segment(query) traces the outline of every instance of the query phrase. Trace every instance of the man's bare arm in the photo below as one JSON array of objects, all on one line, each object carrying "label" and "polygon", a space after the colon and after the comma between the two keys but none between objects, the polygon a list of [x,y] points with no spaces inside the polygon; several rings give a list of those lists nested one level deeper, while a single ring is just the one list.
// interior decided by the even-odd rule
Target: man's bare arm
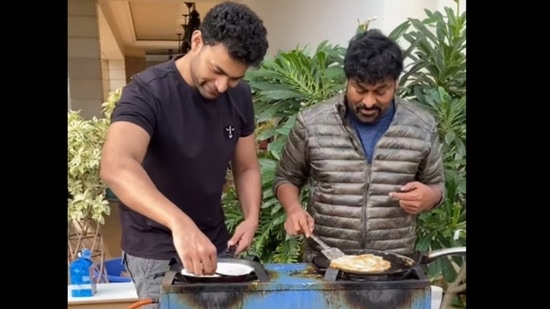
[{"label": "man's bare arm", "polygon": [[291,212],[302,207],[300,201],[300,191],[309,176],[308,173],[306,146],[305,147],[307,133],[305,127],[304,121],[301,114],[298,114],[296,121],[283,148],[281,158],[277,167],[273,189],[274,193],[287,213]]},{"label": "man's bare arm", "polygon": [[446,191],[445,184],[445,174],[444,169],[442,147],[438,137],[436,128],[434,128],[431,137],[431,147],[427,156],[423,161],[418,176],[418,180],[424,184],[428,185],[434,192],[434,195],[438,197],[434,204],[430,205],[426,210],[430,210],[440,206],[445,200]]},{"label": "man's bare arm", "polygon": [[300,194],[300,188],[295,185],[291,183],[283,183],[277,187],[276,195],[281,205],[285,210],[288,213],[292,212],[302,207],[299,196]]},{"label": "man's bare arm", "polygon": [[243,212],[245,220],[249,219],[258,221],[262,195],[261,194],[261,179],[256,150],[255,135],[252,134],[248,136],[240,138],[236,147],[232,162],[232,171],[234,176],[236,189]]},{"label": "man's bare arm", "polygon": [[162,194],[157,189],[141,165],[145,155],[150,139],[149,134],[139,126],[129,122],[119,121],[111,124],[108,130],[102,153],[100,175],[102,179],[125,205],[139,213],[173,230],[174,226],[195,226],[194,222]]}]

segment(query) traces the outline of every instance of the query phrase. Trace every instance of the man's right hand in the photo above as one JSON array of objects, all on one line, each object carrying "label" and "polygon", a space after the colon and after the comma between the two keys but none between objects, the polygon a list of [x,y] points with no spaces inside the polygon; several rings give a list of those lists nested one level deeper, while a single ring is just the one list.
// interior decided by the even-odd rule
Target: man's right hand
[{"label": "man's right hand", "polygon": [[285,231],[290,235],[293,236],[300,234],[304,234],[306,237],[310,237],[313,231],[314,227],[314,220],[309,213],[308,213],[300,206],[295,207],[293,210],[287,212],[287,218],[284,224]]},{"label": "man's right hand", "polygon": [[214,274],[217,266],[217,250],[213,243],[196,227],[195,227],[190,230],[190,228],[178,228],[172,229],[173,242],[176,250],[187,272],[197,275],[209,275]]}]

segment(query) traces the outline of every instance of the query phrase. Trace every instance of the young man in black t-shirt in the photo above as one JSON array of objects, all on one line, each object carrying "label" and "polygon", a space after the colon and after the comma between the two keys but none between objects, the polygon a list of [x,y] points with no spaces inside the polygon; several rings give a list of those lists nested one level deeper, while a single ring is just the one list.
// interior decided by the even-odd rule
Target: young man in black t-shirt
[{"label": "young man in black t-shirt", "polygon": [[[236,255],[248,248],[257,229],[261,197],[260,173],[257,161],[254,132],[255,122],[250,88],[242,79],[248,68],[258,66],[265,56],[268,45],[265,27],[256,14],[242,4],[228,2],[219,4],[207,12],[199,29],[192,34],[190,51],[183,56],[149,68],[138,74],[124,87],[122,95],[113,113],[102,155],[101,176],[121,201],[122,248],[127,269],[135,284],[139,298],[158,297],[162,278],[157,274],[166,271],[171,257],[178,256],[187,271],[197,274],[212,274],[216,267],[217,254],[224,253],[229,245],[238,244]],[[226,228],[221,198],[227,167],[230,161],[245,219],[231,236]]]}]

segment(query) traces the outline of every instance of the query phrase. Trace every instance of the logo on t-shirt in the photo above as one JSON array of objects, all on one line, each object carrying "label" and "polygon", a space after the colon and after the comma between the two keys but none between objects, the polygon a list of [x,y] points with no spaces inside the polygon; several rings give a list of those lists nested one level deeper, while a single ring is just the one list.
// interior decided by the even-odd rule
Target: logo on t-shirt
[{"label": "logo on t-shirt", "polygon": [[228,139],[232,139],[234,137],[233,133],[235,130],[235,128],[231,125],[229,125],[225,127],[225,132]]}]

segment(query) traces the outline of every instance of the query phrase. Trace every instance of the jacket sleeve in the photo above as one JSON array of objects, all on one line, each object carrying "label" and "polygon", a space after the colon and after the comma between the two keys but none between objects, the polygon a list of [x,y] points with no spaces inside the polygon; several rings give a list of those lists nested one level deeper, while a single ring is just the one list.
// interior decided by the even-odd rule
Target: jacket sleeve
[{"label": "jacket sleeve", "polygon": [[307,132],[302,114],[298,113],[295,123],[288,136],[288,138],[282,150],[281,157],[278,164],[275,175],[275,180],[273,186],[273,192],[276,197],[277,190],[280,185],[286,183],[290,183],[301,189],[307,181],[309,168],[307,148],[306,146],[307,140]]},{"label": "jacket sleeve", "polygon": [[430,141],[431,143],[429,152],[421,164],[418,175],[418,181],[427,185],[437,185],[440,189],[442,193],[442,198],[433,208],[439,207],[445,201],[446,197],[445,178],[442,153],[442,146],[439,140],[437,130],[435,127],[431,133]]}]

